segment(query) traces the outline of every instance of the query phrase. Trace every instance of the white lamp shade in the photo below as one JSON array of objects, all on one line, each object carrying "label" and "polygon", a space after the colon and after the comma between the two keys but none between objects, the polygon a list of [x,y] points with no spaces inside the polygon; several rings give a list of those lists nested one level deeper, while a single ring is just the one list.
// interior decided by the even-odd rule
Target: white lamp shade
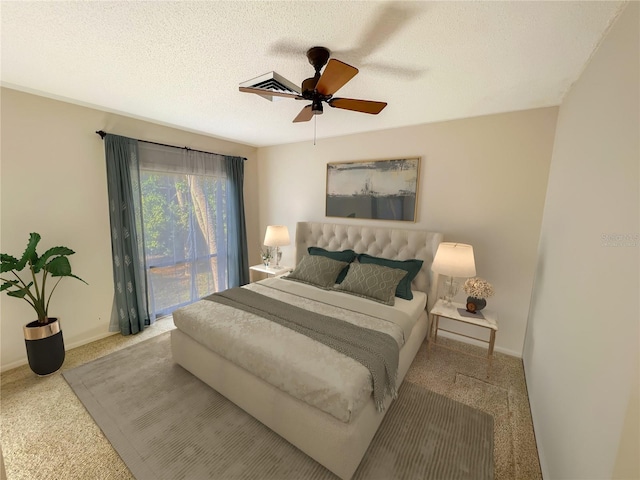
[{"label": "white lamp shade", "polygon": [[273,225],[267,227],[265,236],[264,241],[264,246],[274,247],[285,246],[290,244],[290,238],[287,226],[281,225]]},{"label": "white lamp shade", "polygon": [[440,243],[432,265],[432,270],[437,273],[453,277],[472,277],[476,274],[474,254],[472,246],[466,244],[445,242]]}]

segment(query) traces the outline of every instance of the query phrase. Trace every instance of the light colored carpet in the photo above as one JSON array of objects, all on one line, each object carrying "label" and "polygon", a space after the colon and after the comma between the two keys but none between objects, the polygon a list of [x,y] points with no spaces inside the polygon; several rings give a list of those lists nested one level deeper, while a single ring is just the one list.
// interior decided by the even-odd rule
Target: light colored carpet
[{"label": "light colored carpet", "polygon": [[[169,332],[68,371],[63,375],[134,475],[139,480],[172,479],[254,479],[259,480],[336,479],[334,475],[173,362],[170,349]],[[472,480],[493,479],[493,416],[405,381],[355,475],[353,479],[467,479]]]},{"label": "light colored carpet", "polygon": [[[1,373],[0,437],[7,475],[10,480],[87,479],[133,480],[131,473],[62,376],[63,372],[158,335],[175,327],[170,316],[160,319],[151,327],[136,335],[114,335],[68,351],[61,371],[46,377],[35,376],[26,365]],[[494,456],[496,480],[542,480],[531,418],[522,362],[520,358],[496,353],[491,379],[486,379],[486,363],[475,358],[438,347],[429,350],[425,341],[411,366],[405,380],[441,394],[491,414],[494,419]],[[486,349],[439,337],[439,341],[478,355],[486,354]]]}]

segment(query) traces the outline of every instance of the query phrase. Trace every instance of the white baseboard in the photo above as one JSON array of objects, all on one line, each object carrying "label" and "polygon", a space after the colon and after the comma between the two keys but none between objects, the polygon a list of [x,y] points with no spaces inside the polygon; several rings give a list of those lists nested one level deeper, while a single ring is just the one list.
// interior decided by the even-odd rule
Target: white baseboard
[{"label": "white baseboard", "polygon": [[[438,335],[447,338],[474,345],[479,346],[484,348],[488,348],[488,344],[486,343],[469,338],[453,334],[443,331],[438,330]],[[494,351],[519,358],[522,358],[522,352],[518,352],[507,349],[496,345],[494,347]]]},{"label": "white baseboard", "polygon": [[[92,337],[85,338],[67,344],[65,341],[65,351],[97,341],[115,334],[120,332],[106,332]],[[0,372],[4,372],[24,365],[28,364],[28,360],[25,351],[25,355],[22,359],[2,365],[0,369]]]},{"label": "white baseboard", "polygon": [[104,332],[93,337],[81,339],[82,340],[77,340],[68,344],[65,344],[65,351],[81,346],[103,339],[121,332]]},{"label": "white baseboard", "polygon": [[3,364],[0,370],[0,372],[4,372],[13,369],[27,364],[28,362],[26,356],[24,358],[7,364]]}]

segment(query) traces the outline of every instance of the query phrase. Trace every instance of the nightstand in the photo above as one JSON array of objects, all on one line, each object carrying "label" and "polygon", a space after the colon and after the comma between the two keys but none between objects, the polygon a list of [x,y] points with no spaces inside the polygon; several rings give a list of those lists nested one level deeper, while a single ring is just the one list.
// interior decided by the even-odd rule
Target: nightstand
[{"label": "nightstand", "polygon": [[[487,357],[488,361],[487,377],[489,377],[490,370],[492,365],[495,340],[496,333],[498,329],[497,319],[497,313],[491,310],[483,309],[477,314],[473,314],[466,311],[465,305],[453,302],[447,306],[442,299],[439,299],[430,312],[432,322],[431,327],[433,335],[429,336],[428,345],[430,348],[431,344],[438,345],[437,340],[438,330],[445,331],[452,334],[462,336],[483,342],[488,344],[488,353]],[[440,317],[485,328],[489,330],[489,340],[479,338],[440,328],[439,323]],[[441,345],[444,348],[449,348]]]},{"label": "nightstand", "polygon": [[271,266],[267,267],[261,263],[260,265],[250,266],[250,282],[254,282],[265,278],[269,278],[278,276],[283,275],[292,271],[293,269],[290,267],[282,266],[282,265],[276,268]]}]

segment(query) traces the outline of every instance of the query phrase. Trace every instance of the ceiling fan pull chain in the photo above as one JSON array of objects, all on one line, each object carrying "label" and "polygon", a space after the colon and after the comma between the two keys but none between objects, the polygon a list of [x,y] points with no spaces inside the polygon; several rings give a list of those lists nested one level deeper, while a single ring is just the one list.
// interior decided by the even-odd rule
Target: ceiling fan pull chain
[{"label": "ceiling fan pull chain", "polygon": [[317,115],[314,115],[314,141],[313,145],[315,146],[316,145],[316,141],[317,123]]}]

